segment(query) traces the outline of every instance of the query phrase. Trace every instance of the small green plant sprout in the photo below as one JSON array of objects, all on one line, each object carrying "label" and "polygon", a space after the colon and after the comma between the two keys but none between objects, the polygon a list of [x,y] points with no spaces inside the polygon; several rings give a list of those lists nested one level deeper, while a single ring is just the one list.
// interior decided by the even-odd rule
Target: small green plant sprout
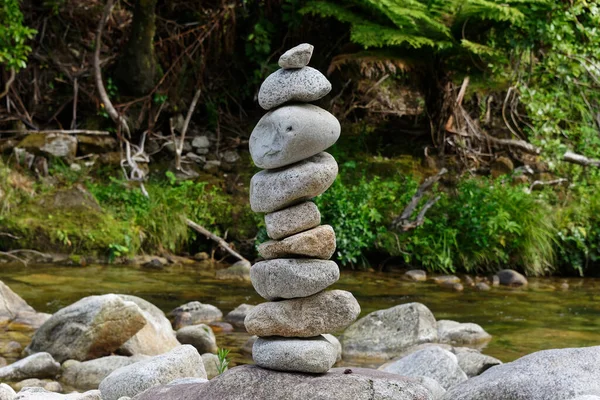
[{"label": "small green plant sprout", "polygon": [[129,248],[125,246],[118,244],[114,243],[110,243],[108,249],[109,253],[108,258],[109,263],[113,263],[117,257],[121,257],[129,252]]},{"label": "small green plant sprout", "polygon": [[229,349],[219,348],[217,355],[218,357],[218,361],[217,370],[219,375],[224,373],[227,369],[230,362],[228,358],[228,356],[230,351]]}]

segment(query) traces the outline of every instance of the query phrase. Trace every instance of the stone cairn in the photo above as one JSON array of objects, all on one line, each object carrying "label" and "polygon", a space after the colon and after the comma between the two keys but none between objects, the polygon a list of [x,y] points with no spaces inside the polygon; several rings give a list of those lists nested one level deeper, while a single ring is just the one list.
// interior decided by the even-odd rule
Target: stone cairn
[{"label": "stone cairn", "polygon": [[248,333],[259,336],[253,347],[253,359],[258,366],[275,370],[314,373],[323,373],[329,370],[336,361],[337,349],[323,334],[334,332],[344,328],[357,319],[361,308],[351,293],[339,290],[323,291],[339,279],[339,267],[330,259],[336,248],[335,232],[330,225],[321,225],[321,215],[316,205],[309,200],[321,194],[329,188],[337,176],[338,167],[334,158],[324,151],[338,140],[341,128],[338,120],[326,110],[308,103],[321,99],[331,91],[331,84],[321,72],[308,66],[313,50],[311,44],[302,44],[284,53],[279,60],[280,69],[269,76],[262,84],[258,97],[259,105],[268,112],[259,122],[251,134],[249,145],[252,158],[256,166],[265,169],[252,177],[250,189],[250,201],[253,212],[265,213],[266,232],[272,240],[260,245],[258,251],[265,260],[252,265],[250,276],[255,290],[268,301],[257,306],[246,316],[245,325]]}]

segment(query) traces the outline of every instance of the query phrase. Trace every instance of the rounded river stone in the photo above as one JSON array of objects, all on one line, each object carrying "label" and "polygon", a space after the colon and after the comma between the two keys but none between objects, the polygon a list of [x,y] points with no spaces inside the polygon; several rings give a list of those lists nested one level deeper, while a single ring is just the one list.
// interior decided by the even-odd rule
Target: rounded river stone
[{"label": "rounded river stone", "polygon": [[293,298],[310,296],[319,292],[336,282],[339,278],[339,268],[335,262],[331,261],[304,259],[275,259],[266,261],[259,262],[251,268],[250,273],[252,284],[259,295],[268,300],[272,300],[284,298],[288,299]]},{"label": "rounded river stone", "polygon": [[265,215],[265,223],[268,236],[272,239],[277,240],[312,228],[318,226],[321,222],[321,215],[316,205],[312,202],[306,202],[278,211],[271,213]]},{"label": "rounded river stone", "polygon": [[327,79],[320,71],[310,67],[306,67],[298,69],[279,69],[267,77],[259,89],[258,100],[259,104],[263,109],[268,110],[291,101],[306,102],[310,102],[318,100],[327,95],[332,89],[331,83]]},{"label": "rounded river stone", "polygon": [[296,68],[300,68],[305,67],[309,63],[313,53],[314,47],[313,45],[307,43],[303,43],[292,48],[287,51],[279,58],[278,63],[281,68],[287,69]]},{"label": "rounded river stone", "polygon": [[263,116],[254,129],[249,140],[250,153],[254,162],[259,168],[268,169],[277,168],[297,162],[324,151],[335,143],[339,139],[341,128],[339,122],[332,114],[321,108],[310,104],[294,104],[281,107],[269,112]]},{"label": "rounded river stone", "polygon": [[257,306],[249,312],[245,320],[246,329],[250,335],[256,335],[260,337],[271,336],[298,337],[310,337],[332,332],[345,328],[357,318],[360,312],[360,305],[350,292],[339,290],[321,292],[309,297],[263,303]]},{"label": "rounded river stone", "polygon": [[291,371],[309,373],[325,373],[335,364],[337,353],[335,346],[322,336],[308,338],[284,338],[280,337],[258,338],[253,346],[253,358],[256,364],[261,367],[281,371]]},{"label": "rounded river stone", "polygon": [[283,169],[261,171],[252,177],[250,185],[250,199],[251,209],[256,212],[270,213],[320,195],[328,189],[334,181],[338,172],[338,167],[336,161],[330,154],[324,152]]},{"label": "rounded river stone", "polygon": [[336,240],[335,233],[332,227],[328,225],[323,225],[295,235],[291,236],[279,241],[268,241],[259,245],[258,250],[259,254],[266,259],[271,259],[287,257],[299,256],[315,258],[327,260],[331,258],[336,248]]}]

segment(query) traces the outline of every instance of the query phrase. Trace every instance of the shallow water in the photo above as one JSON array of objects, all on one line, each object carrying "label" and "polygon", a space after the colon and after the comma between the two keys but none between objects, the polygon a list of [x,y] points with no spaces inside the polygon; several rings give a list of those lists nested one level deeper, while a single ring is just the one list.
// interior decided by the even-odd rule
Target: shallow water
[{"label": "shallow water", "polygon": [[[333,287],[351,291],[362,306],[362,316],[372,311],[410,302],[420,302],[430,308],[438,319],[448,319],[479,324],[494,337],[483,351],[506,362],[535,351],[552,348],[600,345],[600,280],[591,278],[581,279],[547,278],[531,279],[528,289],[493,288],[490,292],[476,292],[467,287],[463,293],[445,290],[430,282],[420,283],[403,281],[400,273],[343,272],[340,281]],[[173,266],[161,271],[149,270],[128,266],[93,266],[81,267],[33,265],[26,267],[18,265],[0,267],[0,278],[38,311],[52,313],[86,296],[110,293],[132,294],[148,300],[166,312],[184,303],[195,300],[216,305],[225,314],[241,303],[257,304],[262,301],[250,284],[215,280],[215,268],[222,267],[206,263],[190,266]],[[238,351],[249,336],[244,332],[217,334],[218,346],[232,349],[233,364],[244,363],[251,361]],[[27,337],[16,333],[10,336],[0,333],[0,341],[16,340],[26,344]],[[560,284],[566,281],[569,285],[569,290],[560,290]]]}]

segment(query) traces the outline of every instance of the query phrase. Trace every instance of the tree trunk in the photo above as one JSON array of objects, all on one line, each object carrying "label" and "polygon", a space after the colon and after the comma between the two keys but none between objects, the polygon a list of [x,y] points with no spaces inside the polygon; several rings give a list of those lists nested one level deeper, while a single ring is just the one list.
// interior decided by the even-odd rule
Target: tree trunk
[{"label": "tree trunk", "polygon": [[157,63],[154,50],[155,20],[156,19],[155,10],[157,0],[136,0],[132,24],[131,34],[126,46],[123,54],[118,63],[116,75],[119,82],[119,87],[123,89],[127,94],[136,95],[144,95],[149,93],[154,87],[157,81],[160,72],[160,68]]}]

